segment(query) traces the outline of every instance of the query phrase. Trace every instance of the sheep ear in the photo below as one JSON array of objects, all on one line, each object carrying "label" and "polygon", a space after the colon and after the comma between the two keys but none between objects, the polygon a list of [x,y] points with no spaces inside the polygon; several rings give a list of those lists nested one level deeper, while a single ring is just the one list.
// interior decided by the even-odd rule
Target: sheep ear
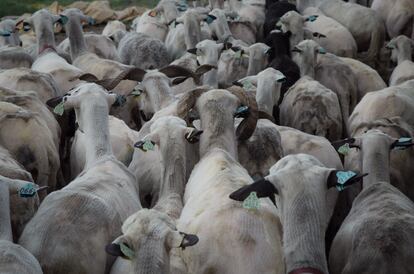
[{"label": "sheep ear", "polygon": [[274,205],[276,205],[274,194],[278,194],[278,191],[274,185],[269,181],[264,178],[262,178],[258,180],[249,185],[247,185],[237,190],[230,194],[229,198],[238,201],[244,201],[252,192],[256,192],[257,193],[257,197],[261,198],[262,197],[266,197],[270,198]]},{"label": "sheep ear", "polygon": [[158,70],[170,78],[172,78],[181,76],[192,77],[193,75],[193,74],[190,70],[180,66],[174,65],[169,65],[165,67]]},{"label": "sheep ear", "polygon": [[193,54],[197,54],[197,48],[191,48],[193,49],[188,49],[187,52]]},{"label": "sheep ear", "polygon": [[65,96],[60,96],[53,98],[49,99],[46,103],[49,107],[54,108],[63,101],[63,97]]},{"label": "sheep ear", "polygon": [[79,78],[79,80],[87,81],[88,82],[94,82],[94,83],[99,81],[99,79],[94,75],[90,73],[86,73],[82,75]]},{"label": "sheep ear", "polygon": [[187,76],[179,76],[181,77],[177,77],[172,80],[172,85],[177,85],[182,83],[190,77]]},{"label": "sheep ear", "polygon": [[187,247],[192,246],[198,243],[199,239],[198,236],[197,236],[193,234],[188,234],[183,232],[179,232],[180,234],[184,236],[181,243],[179,247],[183,249],[185,249]]},{"label": "sheep ear", "polygon": [[327,188],[336,187],[338,191],[342,191],[352,185],[358,182],[364,177],[368,175],[368,173],[363,174],[359,174],[353,171],[344,171],[334,170],[332,171],[331,171],[328,177],[327,184]]},{"label": "sheep ear", "polygon": [[107,245],[106,244],[105,250],[108,254],[116,257],[121,256],[123,256],[123,254],[121,250],[120,245],[117,243],[112,243]]},{"label": "sheep ear", "polygon": [[312,35],[313,37],[320,38],[326,38],[327,36],[323,34],[317,32],[313,32]]},{"label": "sheep ear", "polygon": [[408,137],[403,137],[397,140],[391,145],[391,149],[399,150],[403,150],[408,148],[414,145],[412,138]]},{"label": "sheep ear", "polygon": [[349,145],[353,144],[357,141],[356,140],[355,138],[345,138],[347,139],[338,140],[331,143],[332,146],[337,150],[344,145],[348,144]]},{"label": "sheep ear", "polygon": [[190,143],[193,144],[199,142],[200,138],[200,136],[203,132],[203,130],[199,130],[195,128],[188,128],[188,130],[186,134],[185,135],[186,140]]}]

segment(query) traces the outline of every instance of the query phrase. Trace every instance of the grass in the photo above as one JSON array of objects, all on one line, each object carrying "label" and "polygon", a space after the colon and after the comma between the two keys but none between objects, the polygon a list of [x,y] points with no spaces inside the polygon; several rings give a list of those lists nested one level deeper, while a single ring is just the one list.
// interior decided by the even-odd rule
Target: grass
[{"label": "grass", "polygon": [[[53,0],[0,0],[0,18],[7,16],[19,16],[25,13],[32,13],[37,10],[41,8],[46,7],[53,3]],[[110,0],[111,7],[114,9],[120,9],[124,8],[128,6],[134,6],[153,7],[157,4],[158,0]],[[70,4],[74,2],[73,0],[60,0],[59,4],[64,6]],[[87,2],[91,2],[93,1],[87,0],[83,0]]]}]

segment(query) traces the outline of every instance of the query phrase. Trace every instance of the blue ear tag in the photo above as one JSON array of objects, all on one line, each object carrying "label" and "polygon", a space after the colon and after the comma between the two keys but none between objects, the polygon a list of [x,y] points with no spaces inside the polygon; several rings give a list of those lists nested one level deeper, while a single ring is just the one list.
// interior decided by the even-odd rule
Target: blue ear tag
[{"label": "blue ear tag", "polygon": [[91,25],[95,25],[96,23],[95,19],[91,17],[88,17],[88,24]]},{"label": "blue ear tag", "polygon": [[121,106],[125,104],[126,102],[126,97],[123,95],[121,95],[117,94],[115,103],[113,104],[116,106]]},{"label": "blue ear tag", "polygon": [[60,19],[58,21],[63,25],[64,25],[69,21],[68,17],[64,15],[60,15]]},{"label": "blue ear tag", "polygon": [[214,20],[215,18],[209,15],[208,15],[206,19],[205,18],[205,22],[208,24],[211,24]]},{"label": "blue ear tag", "polygon": [[257,196],[256,192],[251,192],[249,196],[244,200],[242,204],[243,208],[250,209],[259,209],[260,207],[260,201],[258,197]]},{"label": "blue ear tag", "polygon": [[324,48],[320,47],[318,51],[320,54],[326,54],[326,50]]},{"label": "blue ear tag", "polygon": [[0,36],[7,37],[8,37],[12,34],[10,32],[6,31],[0,31]]},{"label": "blue ear tag", "polygon": [[20,188],[18,192],[20,197],[26,198],[31,197],[32,197],[36,194],[37,190],[35,189],[33,184],[27,183],[29,184],[27,184],[21,188]]},{"label": "blue ear tag", "polygon": [[249,113],[249,107],[247,106],[242,106],[240,107],[236,110],[234,117],[235,116],[237,118],[243,118],[247,117],[247,116]]},{"label": "blue ear tag", "polygon": [[356,175],[356,173],[352,171],[338,171],[336,174],[337,178],[337,182],[336,187],[338,191],[343,191],[346,187],[345,185],[348,180],[352,178]]},{"label": "blue ear tag", "polygon": [[318,16],[314,15],[312,15],[308,17],[307,20],[308,21],[312,22],[316,20]]},{"label": "blue ear tag", "polygon": [[399,138],[399,139],[395,145],[394,148],[396,150],[403,150],[407,149],[408,146],[404,146],[407,145],[411,144],[412,140],[412,138],[408,137],[401,137],[403,138]]}]

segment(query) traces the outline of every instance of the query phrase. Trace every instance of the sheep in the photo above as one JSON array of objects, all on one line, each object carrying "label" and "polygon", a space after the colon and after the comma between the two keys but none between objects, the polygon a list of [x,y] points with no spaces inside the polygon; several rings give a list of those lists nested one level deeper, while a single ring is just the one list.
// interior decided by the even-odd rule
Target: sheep
[{"label": "sheep", "polygon": [[348,120],[349,128],[351,136],[359,125],[384,118],[399,117],[405,122],[412,127],[414,127],[414,97],[411,90],[414,88],[414,80],[409,80],[397,86],[392,86],[379,91],[371,92],[367,93],[357,105]]},{"label": "sheep", "polygon": [[249,62],[249,58],[245,55],[243,50],[236,48],[233,48],[222,51],[220,55],[217,65],[218,85],[223,88],[231,86],[233,82],[247,75],[248,66]]},{"label": "sheep", "polygon": [[[16,241],[20,236],[24,228],[28,221],[32,218],[36,211],[39,205],[39,199],[35,197],[31,199],[23,199],[17,195],[17,190],[15,193],[11,193],[10,198],[10,211],[11,227],[13,235],[13,239]],[[12,179],[16,179],[32,183],[33,179],[30,173],[25,170],[22,165],[17,162],[10,154],[8,150],[0,146],[0,175]]]},{"label": "sheep", "polygon": [[170,62],[170,57],[168,53],[167,49],[163,42],[155,38],[153,38],[148,35],[140,33],[135,33],[131,32],[126,34],[120,41],[118,45],[118,52],[120,60],[123,64],[130,65],[144,69],[158,69],[167,66]]},{"label": "sheep", "polygon": [[[142,149],[145,142],[150,142],[159,147],[162,161],[162,178],[159,199],[153,209],[142,209],[128,218],[124,223],[122,229],[123,235],[114,240],[107,250],[111,255],[111,251],[117,255],[121,254],[112,251],[119,249],[119,245],[123,243],[131,247],[135,254],[130,264],[120,258],[111,269],[111,273],[135,273],[144,269],[146,273],[170,273],[170,268],[175,267],[174,262],[170,265],[169,253],[171,248],[178,247],[183,248],[195,244],[198,240],[196,236],[177,231],[175,220],[180,216],[183,205],[182,199],[187,178],[195,162],[190,163],[189,158],[192,153],[192,143],[196,142],[202,132],[186,126],[185,122],[177,117],[171,116],[166,116],[160,118],[151,125],[150,133],[138,142],[136,146]],[[152,235],[158,235],[155,239]],[[153,258],[159,258],[155,262]],[[171,257],[172,261],[176,257]]]},{"label": "sheep", "polygon": [[413,39],[414,39],[414,32],[412,19],[414,15],[414,6],[412,2],[408,0],[399,0],[392,3],[392,4],[386,1],[380,0],[373,0],[370,8],[376,11],[385,23],[386,29],[389,37],[394,38],[400,35],[405,35]]},{"label": "sheep", "polygon": [[369,66],[357,60],[350,58],[340,57],[341,60],[346,63],[353,72],[357,79],[357,103],[361,100],[363,96],[369,92],[383,89],[387,87],[386,83],[384,81],[378,73],[378,72]]},{"label": "sheep", "polygon": [[[17,161],[25,167],[25,169],[31,173],[35,182],[42,186],[49,186],[51,191],[56,187],[60,166],[60,161],[58,151],[51,132],[46,123],[39,114],[28,111],[14,104],[0,101],[0,144],[10,152]],[[34,138],[37,140],[35,143]]]},{"label": "sheep", "polygon": [[412,61],[412,50],[414,43],[414,41],[403,35],[394,38],[385,46],[392,51],[391,60],[395,63],[397,63],[397,67],[395,67],[390,77],[389,82],[389,86],[393,86],[398,85],[404,82],[409,80],[414,79],[414,75],[413,71],[414,67],[414,63]]},{"label": "sheep", "polygon": [[119,30],[127,32],[126,26],[124,23],[118,20],[108,21],[107,23],[102,31],[102,35],[109,37],[110,37],[116,32]]},{"label": "sheep", "polygon": [[76,108],[77,120],[80,128],[86,135],[86,166],[84,171],[74,180],[63,188],[48,195],[43,201],[36,215],[26,226],[18,242],[37,258],[45,273],[100,273],[109,272],[113,260],[105,254],[105,244],[111,241],[119,235],[122,222],[135,212],[141,208],[138,189],[134,176],[113,155],[109,140],[108,117],[109,107],[117,101],[117,94],[109,93],[99,85],[93,83],[81,84],[65,96],[52,99],[48,101],[48,105],[54,107],[61,104],[65,110]]},{"label": "sheep", "polygon": [[7,45],[14,46],[21,46],[22,44],[17,31],[16,22],[13,20],[9,19],[5,19],[5,20],[0,21],[0,47],[7,46]]},{"label": "sheep", "polygon": [[336,175],[343,171],[325,167],[314,157],[306,154],[286,155],[270,169],[269,175],[239,189],[230,194],[230,198],[237,201],[244,201],[252,192],[256,192],[257,197],[268,197],[274,201],[276,193],[278,198],[277,203],[280,209],[280,216],[283,227],[283,250],[286,266],[286,273],[329,273],[325,251],[325,243],[324,234],[333,211],[337,193],[335,186],[347,186],[359,180],[362,176],[355,173],[353,177],[344,180],[344,184],[340,185]]},{"label": "sheep", "polygon": [[54,23],[66,21],[65,17],[53,15],[45,9],[43,9],[36,12],[30,17],[24,20],[24,25],[29,28],[32,27],[36,30],[38,56],[31,68],[36,71],[46,73],[50,73],[56,82],[59,90],[66,91],[77,85],[85,74],[83,71],[68,63],[66,60],[59,56],[56,50],[54,35],[52,27]]},{"label": "sheep", "polygon": [[291,32],[290,41],[290,46],[293,47],[303,40],[308,39],[312,39],[314,40],[329,52],[339,56],[355,58],[356,57],[357,47],[355,40],[350,32],[340,24],[334,20],[324,15],[320,10],[313,8],[308,8],[304,16],[301,15],[295,11],[290,11],[284,14],[280,19],[278,24],[283,32]]},{"label": "sheep", "polygon": [[338,97],[340,105],[340,111],[344,122],[343,129],[344,136],[348,134],[347,125],[346,121],[355,106],[357,102],[357,86],[356,77],[346,63],[342,62],[339,58],[334,55],[328,53],[323,49],[313,40],[304,40],[297,45],[293,50],[297,53],[294,57],[294,61],[299,65],[302,75],[308,75],[317,80],[323,85],[334,92],[335,92]]},{"label": "sheep", "polygon": [[277,0],[275,1],[266,1],[266,8],[264,25],[263,30],[264,32],[263,37],[267,38],[271,31],[275,29],[276,24],[279,20],[286,12],[291,11],[297,11],[295,5],[286,1],[282,0],[282,1]]},{"label": "sheep", "polygon": [[62,95],[66,90],[61,91],[59,88],[57,83],[51,75],[47,73],[44,73],[29,69],[25,68],[19,68],[15,69],[4,70],[0,71],[0,86],[13,90],[26,91],[35,91],[37,94],[40,100],[44,103],[51,98]]},{"label": "sheep", "polygon": [[326,16],[331,17],[348,29],[353,36],[357,44],[358,52],[362,52],[357,56],[365,63],[374,63],[375,59],[379,54],[385,39],[385,27],[379,15],[372,9],[353,3],[348,3],[338,0],[331,1],[321,0],[297,0],[297,9],[302,12],[310,6],[317,6]]},{"label": "sheep", "polygon": [[[0,232],[0,273],[10,274],[14,273],[41,274],[42,270],[36,258],[25,249],[19,245],[13,243],[12,238],[10,210],[10,200],[9,196],[16,195],[18,192],[26,183],[32,185],[32,187],[37,187],[32,184],[27,182],[15,180],[0,176],[0,217],[1,221]],[[36,199],[36,197],[23,198],[19,197],[19,199]],[[36,193],[33,194],[37,197]]]},{"label": "sheep", "polygon": [[[108,59],[116,61],[120,61],[120,57],[117,50],[117,45],[111,38],[106,36],[93,33],[86,33],[84,37],[85,37],[86,44],[88,51],[94,53],[101,58]],[[70,49],[70,43],[68,38],[66,38],[57,46],[57,50],[66,54],[70,55],[71,50]]]},{"label": "sheep", "polygon": [[[253,42],[251,39],[251,43],[255,43],[257,41],[261,41],[263,38],[263,28],[265,20],[265,10],[263,5],[257,3],[253,3],[238,1],[229,1],[230,11],[237,12],[238,18],[235,22],[238,27],[242,27],[247,33],[245,34],[249,34],[247,37],[254,35],[256,39]],[[243,41],[247,42],[248,39],[245,41],[243,37],[238,37]]]},{"label": "sheep", "polygon": [[268,60],[271,48],[272,47],[270,47],[263,43],[256,43],[247,47],[242,47],[243,51],[247,53],[249,57],[249,62],[246,75],[248,76],[257,74],[264,70],[268,65]]},{"label": "sheep", "polygon": [[[300,70],[298,66],[291,58],[291,54],[289,44],[289,39],[286,35],[279,31],[272,31],[268,37],[268,44],[272,48],[268,51],[269,57],[269,67],[271,67],[282,72],[286,76],[286,81],[282,84],[281,91],[280,99],[279,103],[281,102],[285,94],[290,87],[293,86],[300,77]],[[277,115],[278,116],[278,111],[276,111]]]},{"label": "sheep", "polygon": [[304,76],[291,87],[286,94],[280,106],[280,121],[281,125],[288,126],[301,130],[307,133],[325,137],[331,141],[339,139],[343,135],[342,120],[338,98],[335,93],[323,86],[318,82],[307,76]]},{"label": "sheep", "polygon": [[233,37],[242,41],[248,45],[251,45],[255,43],[257,39],[258,31],[254,23],[245,18],[243,18],[237,14],[235,18],[230,18],[229,22],[228,20],[228,25]]},{"label": "sheep", "polygon": [[[176,227],[185,229],[190,233],[196,234],[201,241],[189,251],[183,250],[181,255],[189,273],[205,273],[209,271],[213,273],[285,273],[281,248],[278,214],[271,207],[270,202],[264,203],[258,210],[245,210],[228,199],[228,195],[234,190],[251,182],[251,178],[237,161],[237,148],[236,140],[247,140],[254,131],[258,114],[254,98],[239,90],[213,90],[197,89],[181,98],[178,104],[178,116],[185,118],[192,107],[200,114],[201,127],[204,131],[200,138],[200,155],[201,159],[194,168],[185,189],[184,198],[184,207]],[[247,106],[250,111],[247,117],[239,124],[235,135],[234,126],[234,114],[240,105]],[[232,249],[223,248],[231,244]],[[266,238],[259,235],[268,235]],[[241,239],[249,239],[247,242]]]},{"label": "sheep", "polygon": [[413,145],[412,141],[400,141],[372,128],[359,137],[352,139],[352,145],[361,149],[362,172],[369,174],[363,181],[362,191],[353,202],[352,209],[342,225],[334,240],[329,257],[330,273],[342,273],[346,270],[352,273],[409,273],[412,267],[413,253],[413,245],[414,205],[412,201],[390,184],[390,176],[389,161],[391,149],[404,149]]},{"label": "sheep", "polygon": [[[123,163],[126,166],[128,166],[132,160],[134,149],[134,144],[136,139],[139,133],[131,129],[125,124],[125,122],[113,116],[109,116],[108,121],[110,140],[113,153],[116,159]],[[85,152],[85,148],[86,134],[77,129],[72,144],[70,156],[71,178],[73,179],[81,173],[85,166],[85,159],[86,157]]]},{"label": "sheep", "polygon": [[175,21],[175,27],[170,26],[170,29],[165,41],[165,44],[171,58],[174,60],[183,56],[186,52],[186,50],[194,48],[198,42],[207,39],[211,39],[211,35],[202,30],[200,24],[204,21],[208,21],[208,25],[216,19],[214,16],[206,14],[201,13],[197,10],[193,9],[189,9],[179,17]]},{"label": "sheep", "polygon": [[226,18],[226,13],[224,10],[218,9],[214,9],[208,14],[214,16],[216,19],[208,25],[212,33],[212,36],[217,38],[218,41],[222,43],[226,43],[226,42],[230,43],[235,46],[248,46],[245,42],[235,38],[231,32]]}]

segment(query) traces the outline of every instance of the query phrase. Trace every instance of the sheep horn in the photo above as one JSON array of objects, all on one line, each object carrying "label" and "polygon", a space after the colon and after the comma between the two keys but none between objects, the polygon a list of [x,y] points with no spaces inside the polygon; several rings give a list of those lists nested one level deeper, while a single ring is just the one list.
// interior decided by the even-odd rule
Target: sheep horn
[{"label": "sheep horn", "polygon": [[192,77],[194,77],[193,72],[183,67],[175,65],[170,65],[168,66],[167,66],[158,70],[160,72],[164,74],[170,78],[173,78],[181,76]]},{"label": "sheep horn", "polygon": [[187,121],[187,124],[191,124],[188,120],[188,113],[194,106],[199,96],[203,94],[205,92],[210,90],[211,88],[208,86],[202,86],[195,89],[189,91],[182,96],[178,102],[177,107],[177,116]]},{"label": "sheep horn", "polygon": [[106,89],[108,90],[112,90],[123,80],[127,80],[142,81],[143,78],[146,72],[146,71],[139,68],[133,67],[125,70],[120,73],[117,77],[109,79],[104,79],[96,81],[94,82],[99,85],[100,85]]},{"label": "sheep horn", "polygon": [[242,121],[239,125],[236,130],[236,135],[238,139],[242,141],[247,139],[251,137],[255,130],[257,122],[259,116],[257,103],[254,97],[249,93],[244,91],[244,89],[237,86],[233,86],[227,89],[227,90],[237,97],[238,97],[242,104],[249,107],[250,112],[249,116]]}]

